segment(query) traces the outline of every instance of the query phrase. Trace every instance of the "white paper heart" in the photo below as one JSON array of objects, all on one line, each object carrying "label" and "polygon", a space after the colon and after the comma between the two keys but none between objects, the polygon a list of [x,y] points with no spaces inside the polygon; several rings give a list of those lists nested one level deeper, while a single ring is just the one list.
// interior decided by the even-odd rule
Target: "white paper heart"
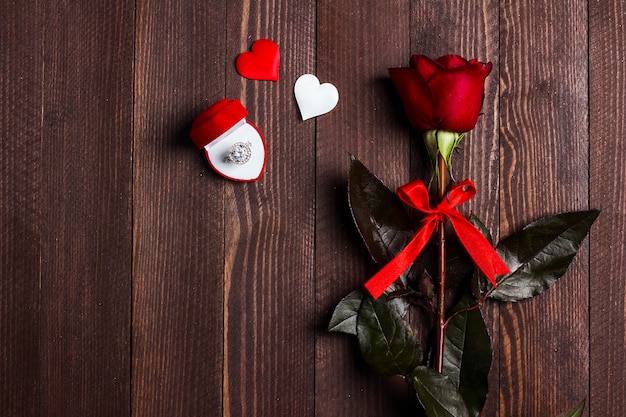
[{"label": "white paper heart", "polygon": [[294,87],[294,93],[303,121],[329,112],[337,105],[339,98],[338,90],[333,84],[329,83],[320,84],[319,80],[314,74],[304,74],[296,80]]}]

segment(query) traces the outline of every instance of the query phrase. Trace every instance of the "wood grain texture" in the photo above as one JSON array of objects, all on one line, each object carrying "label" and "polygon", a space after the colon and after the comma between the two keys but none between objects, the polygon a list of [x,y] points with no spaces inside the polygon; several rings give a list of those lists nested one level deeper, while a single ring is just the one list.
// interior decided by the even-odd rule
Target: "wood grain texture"
[{"label": "wood grain texture", "polygon": [[603,210],[591,234],[590,283],[590,383],[589,404],[594,416],[626,415],[626,347],[626,330],[624,324],[626,305],[626,296],[623,283],[625,266],[625,217],[626,197],[623,184],[626,179],[626,170],[622,161],[625,139],[622,133],[626,127],[624,117],[626,106],[625,94],[626,80],[623,63],[626,56],[626,37],[623,29],[626,22],[626,5],[624,1],[591,1],[589,5],[590,56],[590,161],[591,205]]},{"label": "wood grain texture", "polygon": [[42,137],[41,238],[40,271],[41,300],[40,357],[40,415],[93,416],[122,415],[128,413],[130,402],[130,297],[131,274],[132,94],[133,30],[134,14],[132,1],[86,4],[80,1],[48,2],[44,5],[45,17]]},{"label": "wood grain texture", "polygon": [[[587,30],[587,7],[584,1],[569,2],[568,7],[544,1],[528,2],[501,2],[500,15],[500,182],[500,214],[502,235],[506,235],[523,225],[544,215],[587,208],[589,191],[588,169]],[[589,344],[588,338],[589,252],[584,245],[570,270],[551,290],[536,298],[515,304],[502,305],[500,312],[500,416],[555,415],[577,404],[585,397],[589,381],[588,374]]]},{"label": "wood grain texture", "polygon": [[[226,95],[241,100],[249,112],[248,118],[263,131],[267,142],[267,160],[265,174],[260,181],[248,184],[228,183],[225,187],[224,225],[227,232],[225,237],[224,338],[224,416],[314,416],[314,390],[313,275],[315,186],[314,124],[301,122],[292,91],[297,76],[311,70],[314,59],[313,50],[315,39],[315,3],[311,1],[279,1],[253,2],[245,0],[228,2],[227,19]],[[281,60],[278,82],[247,80],[236,73],[233,63],[239,54],[250,50],[252,42],[261,38],[270,38],[279,45]]]},{"label": "wood grain texture", "polygon": [[41,143],[43,56],[43,10],[40,4],[33,2],[18,5],[1,2],[0,7],[1,24],[0,47],[0,253],[0,416],[38,416],[40,385],[39,375],[40,359],[39,331],[41,318],[40,299],[40,272],[42,197],[42,172],[40,166],[43,158]]},{"label": "wood grain texture", "polygon": [[222,298],[224,267],[224,180],[211,170],[202,152],[197,150],[188,136],[191,122],[200,112],[225,94],[225,23],[226,9],[222,2],[172,1],[145,1],[137,2],[134,156],[133,350],[133,416],[188,416],[221,415],[223,305]]},{"label": "wood grain texture", "polygon": [[409,51],[409,1],[382,2],[366,1],[357,4],[349,2],[318,1],[317,74],[322,82],[332,82],[339,90],[340,102],[334,111],[317,119],[316,290],[318,336],[316,342],[316,415],[321,416],[404,416],[407,411],[407,386],[402,380],[378,376],[361,361],[357,345],[344,335],[324,332],[336,302],[355,288],[360,288],[376,269],[360,240],[347,210],[347,189],[350,155],[354,155],[393,189],[409,180],[410,139],[400,112],[400,106],[388,77],[387,68],[405,65]]}]

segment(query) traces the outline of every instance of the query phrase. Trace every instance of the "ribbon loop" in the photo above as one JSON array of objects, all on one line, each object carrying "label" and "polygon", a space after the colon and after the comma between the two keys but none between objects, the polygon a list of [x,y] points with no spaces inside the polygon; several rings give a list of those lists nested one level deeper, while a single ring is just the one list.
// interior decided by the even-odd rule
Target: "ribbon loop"
[{"label": "ribbon loop", "polygon": [[476,193],[476,188],[471,180],[467,179],[452,186],[442,201],[434,209],[430,205],[428,191],[424,183],[420,180],[413,181],[399,188],[397,192],[402,202],[428,215],[422,221],[422,225],[402,251],[376,274],[366,282],[365,286],[372,296],[376,299],[382,295],[414,261],[426,245],[441,221],[448,219],[453,227],[459,239],[476,265],[495,286],[496,282],[496,276],[510,273],[509,269],[488,241],[455,207],[473,198]]},{"label": "ribbon loop", "polygon": [[401,200],[406,204],[424,213],[429,213],[432,211],[430,206],[428,190],[423,182],[419,180],[413,181],[398,188],[397,193]]},{"label": "ribbon loop", "polygon": [[475,196],[476,192],[476,188],[472,181],[468,179],[460,182],[451,187],[451,188],[446,195],[446,199],[440,204],[448,202],[449,208],[453,208],[471,199]]}]

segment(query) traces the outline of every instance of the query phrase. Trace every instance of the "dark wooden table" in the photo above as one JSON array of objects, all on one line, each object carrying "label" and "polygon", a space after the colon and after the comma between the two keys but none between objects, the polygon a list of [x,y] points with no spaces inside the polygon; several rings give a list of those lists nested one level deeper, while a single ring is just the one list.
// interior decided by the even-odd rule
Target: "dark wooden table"
[{"label": "dark wooden table", "polygon": [[[377,270],[360,244],[346,214],[346,184],[350,153],[356,155],[392,189],[423,174],[423,157],[387,76],[387,67],[406,66],[412,53],[436,56],[452,53],[494,62],[494,70],[487,80],[484,113],[455,162],[456,177],[473,179],[480,192],[463,210],[477,212],[496,234],[503,237],[521,225],[550,213],[595,207],[603,210],[574,264],[554,289],[532,300],[510,305],[489,304],[485,309],[496,353],[485,416],[554,416],[587,397],[585,416],[626,416],[624,213],[626,207],[625,124],[626,3],[622,0],[340,1],[323,0],[221,1],[190,0],[20,1],[0,1],[0,415],[8,417],[45,416],[268,416],[411,416],[407,390],[401,381],[374,375],[362,362],[349,338],[324,331],[334,303]],[[223,97],[240,99],[267,137],[268,157],[265,176],[257,183],[233,183],[216,175],[188,138],[191,120],[204,108]],[[302,73],[313,73],[339,88],[340,104],[328,115],[302,122],[293,95],[293,83]],[[282,50],[279,82],[246,80],[235,72],[234,59],[258,38],[272,38]]]}]

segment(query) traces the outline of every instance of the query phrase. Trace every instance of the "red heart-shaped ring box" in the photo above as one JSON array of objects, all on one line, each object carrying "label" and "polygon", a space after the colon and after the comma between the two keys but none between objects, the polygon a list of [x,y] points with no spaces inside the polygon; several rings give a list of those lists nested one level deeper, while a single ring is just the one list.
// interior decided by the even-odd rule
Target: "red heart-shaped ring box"
[{"label": "red heart-shaped ring box", "polygon": [[190,136],[198,149],[204,149],[208,162],[218,174],[235,181],[250,182],[260,179],[263,174],[266,160],[266,148],[265,139],[261,131],[252,123],[245,119],[248,113],[244,106],[236,99],[222,99],[205,110],[193,121]]}]

